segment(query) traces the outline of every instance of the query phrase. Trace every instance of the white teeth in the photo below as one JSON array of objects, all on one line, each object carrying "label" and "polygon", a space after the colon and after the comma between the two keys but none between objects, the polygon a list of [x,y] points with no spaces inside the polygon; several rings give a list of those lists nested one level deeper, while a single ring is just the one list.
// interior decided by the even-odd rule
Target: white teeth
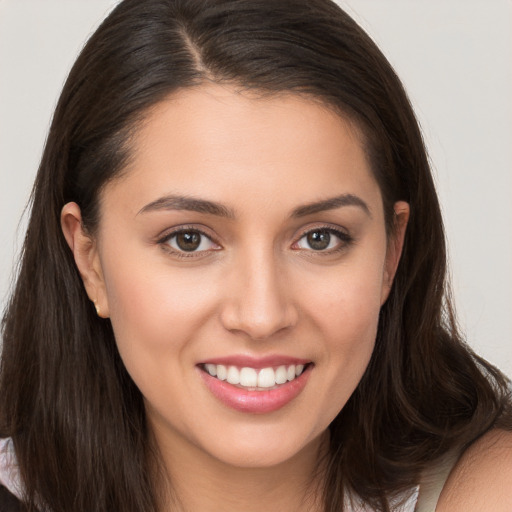
[{"label": "white teeth", "polygon": [[211,376],[217,376],[217,366],[213,364],[205,364],[205,367],[208,372]]},{"label": "white teeth", "polygon": [[240,374],[239,369],[233,366],[229,366],[228,368],[227,375],[227,382],[231,384],[236,385],[240,383]]},{"label": "white teeth", "polygon": [[258,387],[265,388],[269,388],[275,386],[275,373],[273,368],[265,368],[261,369],[258,375],[258,379],[257,383]]},{"label": "white teeth", "polygon": [[256,370],[252,368],[245,367],[240,370],[240,385],[247,387],[257,387],[258,376]]},{"label": "white teeth", "polygon": [[276,384],[284,384],[287,380],[287,368],[284,366],[279,366],[276,371],[275,374]]},{"label": "white teeth", "polygon": [[269,367],[258,370],[250,367],[239,368],[235,366],[216,365],[209,363],[204,365],[204,368],[208,374],[220,380],[226,381],[231,384],[238,385],[249,388],[255,388],[266,389],[292,381],[303,373],[305,366],[301,364],[288,366],[282,365],[276,368]]},{"label": "white teeth", "polygon": [[226,380],[227,376],[227,368],[223,365],[217,365],[217,369],[216,374],[217,372],[217,378],[220,380]]}]

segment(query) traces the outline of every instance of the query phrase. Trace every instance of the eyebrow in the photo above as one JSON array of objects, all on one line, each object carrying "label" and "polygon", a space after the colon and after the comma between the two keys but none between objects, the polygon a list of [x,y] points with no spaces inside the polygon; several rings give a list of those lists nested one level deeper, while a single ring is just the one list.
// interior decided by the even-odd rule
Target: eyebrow
[{"label": "eyebrow", "polygon": [[235,217],[233,210],[230,209],[218,203],[202,199],[191,197],[176,195],[168,195],[152,202],[143,207],[137,214],[163,210],[181,210],[198,212],[232,219]]},{"label": "eyebrow", "polygon": [[[188,196],[174,195],[169,195],[158,199],[144,206],[137,214],[165,210],[179,210],[192,211],[232,219],[236,218],[233,210],[221,204],[211,201]],[[291,218],[298,218],[347,206],[356,206],[360,208],[371,218],[371,212],[366,202],[359,197],[352,194],[343,194],[338,196],[300,206],[292,210]]]},{"label": "eyebrow", "polygon": [[324,200],[307,204],[294,209],[291,216],[297,218],[335,209],[348,206],[356,206],[360,208],[371,218],[372,217],[370,209],[366,202],[356,195],[350,194],[344,194]]}]

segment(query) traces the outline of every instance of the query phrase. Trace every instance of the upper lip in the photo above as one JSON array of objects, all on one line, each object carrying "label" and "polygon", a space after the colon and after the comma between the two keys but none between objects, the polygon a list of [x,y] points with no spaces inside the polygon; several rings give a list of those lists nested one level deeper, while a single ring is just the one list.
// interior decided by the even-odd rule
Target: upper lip
[{"label": "upper lip", "polygon": [[289,356],[276,354],[259,357],[244,355],[234,355],[212,358],[201,361],[199,364],[210,364],[230,366],[235,366],[240,368],[247,367],[257,369],[272,367],[295,365],[305,365],[311,362],[311,360]]}]

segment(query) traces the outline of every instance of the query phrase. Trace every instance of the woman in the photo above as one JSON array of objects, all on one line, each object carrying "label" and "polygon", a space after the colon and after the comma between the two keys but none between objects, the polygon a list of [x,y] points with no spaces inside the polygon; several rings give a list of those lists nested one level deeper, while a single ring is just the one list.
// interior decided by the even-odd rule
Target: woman
[{"label": "woman", "polygon": [[89,41],[72,70],[58,104],[35,185],[31,216],[17,285],[4,318],[0,418],[3,496],[28,510],[73,511],[256,510],[435,510],[451,510],[509,510],[511,500],[498,490],[511,481],[512,422],[507,379],[469,351],[459,338],[444,287],[446,257],[441,216],[419,129],[400,82],[379,50],[349,17],[328,0],[260,1],[126,0],[120,3]]}]

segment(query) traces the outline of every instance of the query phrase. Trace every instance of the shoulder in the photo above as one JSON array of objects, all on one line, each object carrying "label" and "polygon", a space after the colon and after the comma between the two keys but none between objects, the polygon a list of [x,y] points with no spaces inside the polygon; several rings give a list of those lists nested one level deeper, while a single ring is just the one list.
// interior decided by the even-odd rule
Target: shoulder
[{"label": "shoulder", "polygon": [[495,429],[484,435],[465,451],[453,469],[444,487],[435,512],[465,512],[491,510],[495,512],[510,512],[512,508],[512,432]]}]

